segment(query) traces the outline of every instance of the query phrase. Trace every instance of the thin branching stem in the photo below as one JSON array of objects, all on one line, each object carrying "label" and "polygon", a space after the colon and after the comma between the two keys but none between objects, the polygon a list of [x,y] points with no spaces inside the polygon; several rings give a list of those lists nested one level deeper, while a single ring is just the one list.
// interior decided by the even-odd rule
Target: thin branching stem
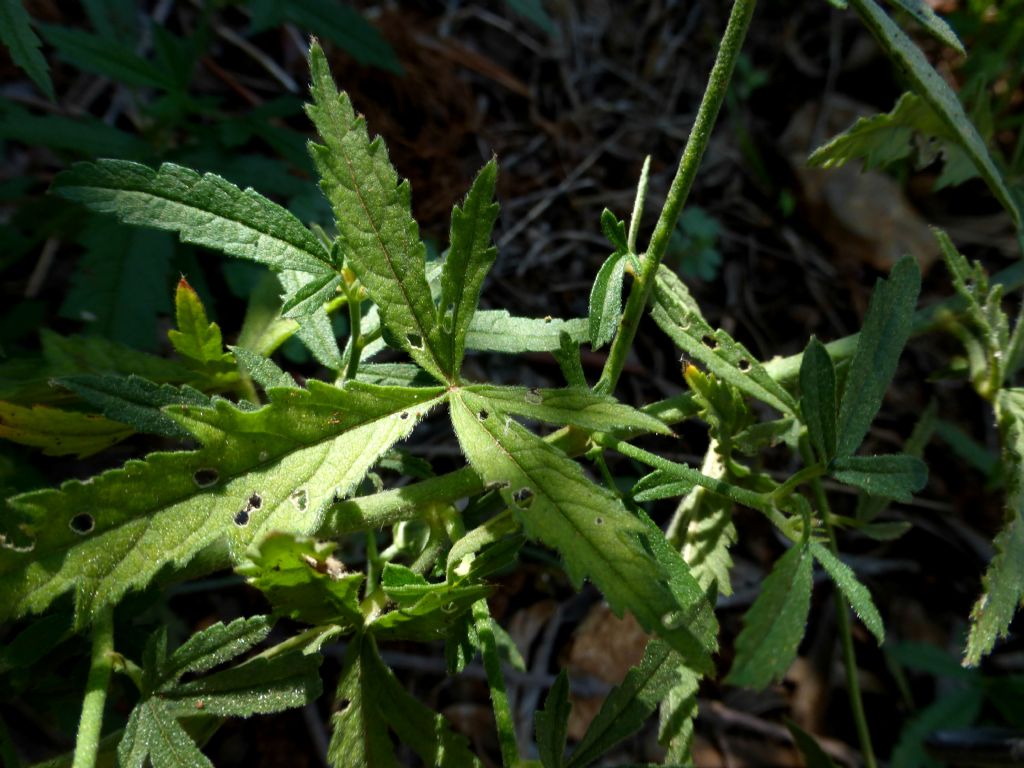
[{"label": "thin branching stem", "polygon": [[90,666],[77,736],[72,768],[93,768],[96,764],[103,722],[103,716],[109,683],[113,668],[113,607],[106,607],[98,613],[92,628],[92,650]]},{"label": "thin branching stem", "polygon": [[595,390],[600,393],[611,393],[615,388],[632,345],[655,283],[655,276],[667,250],[670,239],[692,186],[728,88],[730,80],[755,8],[756,0],[735,0],[722,41],[689,137],[647,250],[641,260],[641,267],[633,281],[619,328],[609,352],[609,356]]},{"label": "thin branching stem", "polygon": [[[860,689],[858,670],[848,606],[839,594],[835,599],[837,624],[842,650],[849,699],[859,743],[864,760],[865,768],[878,768]],[[810,486],[818,511],[822,518],[828,537],[828,546],[834,555],[839,556],[838,544],[829,503],[820,476],[810,480]],[[808,442],[805,438],[800,440],[800,451],[805,462],[813,462],[813,456]]]}]

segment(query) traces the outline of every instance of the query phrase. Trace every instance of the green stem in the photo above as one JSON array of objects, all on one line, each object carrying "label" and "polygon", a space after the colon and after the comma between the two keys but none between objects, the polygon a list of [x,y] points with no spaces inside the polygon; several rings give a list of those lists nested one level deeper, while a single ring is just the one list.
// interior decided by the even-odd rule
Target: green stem
[{"label": "green stem", "polygon": [[472,611],[481,645],[481,653],[489,687],[498,735],[501,756],[504,768],[513,768],[519,764],[519,754],[514,725],[501,666],[501,661],[491,623],[492,619],[485,598],[473,604]]},{"label": "green stem", "polygon": [[104,708],[106,703],[107,691],[113,667],[113,607],[106,607],[99,612],[92,629],[92,654],[86,689],[78,731],[72,768],[93,768],[96,763],[102,729]]},{"label": "green stem", "polygon": [[768,495],[749,490],[717,478],[710,477],[691,467],[671,461],[653,453],[607,435],[595,435],[595,439],[605,446],[657,469],[661,469],[672,476],[704,488],[717,495],[761,512],[792,541],[800,541],[801,534],[793,527],[792,522],[777,509]]},{"label": "green stem", "polygon": [[354,381],[359,365],[364,342],[361,336],[361,303],[350,296],[347,302],[350,325],[350,338],[351,350],[345,374],[345,379]]},{"label": "green stem", "polygon": [[614,390],[622,371],[655,283],[655,277],[691,188],[722,104],[755,7],[755,0],[734,0],[732,10],[696,117],[647,251],[641,261],[641,269],[633,281],[619,328],[600,379],[594,388],[596,392],[607,394]]},{"label": "green stem", "polygon": [[776,503],[780,503],[786,499],[796,488],[803,484],[818,478],[825,474],[825,467],[820,464],[812,464],[805,467],[793,475],[772,492],[771,496]]},{"label": "green stem", "polygon": [[[848,608],[842,596],[837,594],[835,598],[837,626],[840,637],[850,705],[861,750],[864,758],[865,768],[878,768],[859,685],[858,669]],[[839,553],[838,544],[829,503],[820,476],[812,479],[810,485],[814,499],[828,536],[829,549],[838,557]],[[800,440],[800,452],[805,462],[813,462],[813,455],[806,437]]]}]

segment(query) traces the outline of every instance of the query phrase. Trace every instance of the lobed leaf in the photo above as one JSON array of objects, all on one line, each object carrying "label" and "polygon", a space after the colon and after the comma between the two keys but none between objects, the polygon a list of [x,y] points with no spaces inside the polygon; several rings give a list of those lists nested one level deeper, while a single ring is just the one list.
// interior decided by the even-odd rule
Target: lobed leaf
[{"label": "lobed leaf", "polygon": [[831,359],[826,349],[813,335],[801,360],[800,377],[801,400],[800,408],[811,442],[820,461],[828,462],[835,456],[837,443],[836,424],[838,406],[835,370]]},{"label": "lobed leaf", "polygon": [[992,649],[999,638],[1006,636],[1014,616],[1024,600],[1024,389],[1003,389],[996,397],[996,409],[1002,444],[1001,460],[1006,481],[1006,491],[1004,512],[1005,520],[1004,527],[994,540],[995,553],[982,580],[982,593],[971,611],[971,624],[964,659],[965,666],[976,666]]},{"label": "lobed leaf", "polygon": [[588,390],[570,388],[564,389],[546,389],[480,384],[463,387],[464,391],[489,402],[484,408],[492,408],[502,412],[557,425],[571,425],[591,430],[608,432],[632,430],[671,435],[671,430],[657,419],[631,407],[620,403],[611,396],[594,394]]},{"label": "lobed leaf", "polygon": [[586,318],[561,319],[557,318],[527,318],[511,316],[506,310],[480,310],[475,313],[466,336],[466,347],[475,350],[515,354],[526,352],[560,351],[562,345],[561,334],[566,334],[572,342],[582,342],[588,339],[588,327]]},{"label": "lobed leaf", "polygon": [[0,547],[0,588],[8,598],[0,605],[0,620],[43,610],[63,592],[75,592],[77,624],[86,624],[97,609],[116,602],[128,591],[146,586],[165,565],[183,566],[212,544],[225,545],[227,558],[238,563],[249,544],[273,530],[304,535],[317,531],[325,506],[351,492],[383,453],[410,434],[416,423],[443,397],[442,389],[392,389],[350,382],[342,389],[310,380],[308,389],[271,389],[271,404],[249,413],[220,400],[208,408],[181,406],[166,410],[204,446],[196,451],[152,454],[84,482],[69,480],[59,489],[36,490],[13,498],[8,504],[25,519],[18,528],[5,531],[7,547]]},{"label": "lobed leaf", "polygon": [[[732,561],[730,549],[737,539],[737,533],[732,518],[733,502],[727,498],[711,493],[705,488],[696,486],[679,503],[674,516],[681,523],[683,544],[681,554],[700,586],[711,594],[732,595],[731,581]],[[727,479],[728,471],[717,450],[717,445],[712,443],[707,450],[701,469],[703,475],[718,479]]]},{"label": "lobed leaf", "polygon": [[263,592],[278,614],[312,625],[337,624],[350,628],[362,626],[363,618],[359,604],[359,591],[364,580],[363,574],[346,572],[344,565],[332,555],[337,545],[289,534],[273,533],[261,542],[243,563],[236,567],[236,572],[246,577],[248,583]]},{"label": "lobed leaf", "polygon": [[1001,174],[995,165],[982,138],[974,125],[966,115],[959,99],[944,79],[936,72],[919,48],[879,6],[875,0],[850,0],[850,3],[887,54],[911,81],[918,95],[922,97],[952,133],[957,136],[963,148],[993,193],[1006,210],[1017,227],[1021,227],[1021,215],[1016,203]]},{"label": "lobed leaf", "polygon": [[872,633],[880,645],[884,643],[884,628],[882,620],[868,590],[857,578],[852,570],[827,548],[813,541],[810,545],[811,553],[829,575],[857,616]]},{"label": "lobed leaf", "polygon": [[744,626],[736,641],[736,656],[726,682],[739,686],[763,688],[773,681],[781,679],[796,657],[798,647],[804,633],[809,610],[812,582],[812,560],[807,547],[794,544],[776,563],[764,582],[761,592],[744,617]]},{"label": "lobed leaf", "polygon": [[204,307],[198,295],[183,276],[179,281],[175,294],[175,307],[177,328],[168,331],[168,338],[174,348],[178,353],[203,369],[211,368],[215,371],[228,366],[233,371],[235,367],[233,356],[224,352],[222,336],[219,326],[215,323],[209,321]]},{"label": "lobed leaf", "polygon": [[837,480],[861,489],[871,495],[903,502],[910,502],[914,493],[919,491],[926,485],[928,474],[927,467],[920,458],[904,454],[872,456],[839,456],[829,464],[829,474]]},{"label": "lobed leaf", "polygon": [[603,593],[617,615],[629,609],[647,631],[657,632],[697,670],[711,669],[710,653],[716,645],[712,634],[708,640],[707,623],[714,622],[712,610],[698,587],[683,600],[670,584],[679,575],[666,569],[668,564],[687,572],[677,552],[653,549],[665,538],[656,526],[629,513],[612,493],[587,479],[579,465],[499,411],[495,411],[490,401],[464,389],[451,394],[451,416],[462,450],[484,482],[500,489],[502,497],[521,521],[526,535],[556,549],[561,554],[569,577],[578,587],[588,576]]},{"label": "lobed leaf", "polygon": [[686,356],[699,361],[718,378],[734,386],[747,395],[770,405],[785,414],[796,415],[797,403],[789,392],[771,378],[760,362],[741,344],[732,339],[723,329],[714,330],[704,319],[685,286],[673,272],[663,266],[658,269],[655,283],[652,316],[659,326],[684,352]]},{"label": "lobed leaf", "polygon": [[469,327],[477,308],[484,279],[496,259],[497,250],[492,243],[492,231],[499,212],[499,205],[493,201],[497,176],[497,162],[493,158],[480,171],[462,205],[454,207],[451,222],[450,247],[440,275],[441,294],[440,305],[442,333],[447,348],[446,355],[451,360],[452,372],[456,374],[460,371]]},{"label": "lobed leaf", "polygon": [[22,0],[0,0],[0,40],[6,47],[13,63],[24,71],[51,101],[55,101],[55,95],[46,60],[39,50],[41,43],[31,28],[29,15],[22,4]]},{"label": "lobed leaf", "polygon": [[329,763],[336,768],[398,768],[400,764],[395,754],[389,731],[394,733],[399,742],[411,749],[425,765],[435,768],[478,768],[482,764],[469,750],[463,737],[454,733],[443,716],[431,711],[405,691],[393,673],[380,659],[373,638],[360,634],[350,643],[337,695],[342,707],[332,718],[333,728],[328,754]]},{"label": "lobed leaf", "polygon": [[658,739],[659,743],[666,748],[665,764],[691,765],[692,761],[692,746],[694,735],[694,722],[698,712],[697,695],[701,676],[680,663],[678,678],[663,697],[660,705]]},{"label": "lobed leaf", "polygon": [[79,163],[56,177],[53,184],[54,191],[97,212],[111,214],[122,222],[176,232],[181,240],[282,270],[294,270],[321,276],[334,270],[329,253],[315,236],[293,214],[250,189],[242,190],[215,174],[203,174],[166,162],[156,171],[137,163],[121,160],[101,160],[94,163]]},{"label": "lobed leaf", "polygon": [[884,395],[895,372],[899,357],[910,333],[921,280],[917,263],[909,256],[901,259],[893,268],[888,280],[877,281],[851,363],[841,401],[837,426],[836,455],[851,456],[860,445],[881,405]]},{"label": "lobed leaf", "polygon": [[155,673],[158,679],[164,683],[177,681],[183,674],[205,672],[236,657],[249,650],[266,638],[274,624],[267,616],[255,616],[250,618],[239,618],[227,624],[222,622],[214,624],[191,636],[165,660],[159,660]]},{"label": "lobed leaf", "polygon": [[442,381],[453,376],[452,358],[443,344],[438,316],[425,275],[426,250],[419,236],[419,227],[411,215],[409,182],[400,182],[379,137],[370,142],[364,119],[356,116],[347,94],[338,92],[329,71],[327,59],[315,41],[310,50],[313,103],[305,107],[324,144],[309,144],[310,151],[321,178],[321,187],[334,211],[345,258],[379,309],[384,323],[400,344],[420,366]]}]

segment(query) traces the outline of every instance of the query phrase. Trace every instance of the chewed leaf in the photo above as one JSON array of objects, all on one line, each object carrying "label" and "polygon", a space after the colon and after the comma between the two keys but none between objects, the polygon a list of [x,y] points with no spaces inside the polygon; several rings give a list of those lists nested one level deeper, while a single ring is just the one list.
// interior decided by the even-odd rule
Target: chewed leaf
[{"label": "chewed leaf", "polygon": [[[316,530],[326,505],[352,491],[382,454],[410,433],[415,425],[443,397],[443,390],[382,388],[351,382],[343,389],[310,380],[308,389],[271,389],[271,404],[254,411],[243,411],[223,400],[210,407],[179,406],[167,411],[204,446],[195,452],[155,453],[85,481],[69,480],[61,488],[36,491],[14,497],[9,503],[26,520],[17,532],[8,532],[13,542],[30,537],[33,552],[15,551],[13,543],[0,548],[0,589],[7,597],[0,605],[0,620],[42,610],[63,593],[74,591],[78,625],[87,623],[95,610],[118,601],[127,591],[145,586],[167,564],[183,566],[209,545],[223,540],[229,560],[239,562],[250,544],[273,530],[305,535]],[[214,569],[226,565],[223,560],[207,565]]]},{"label": "chewed leaf", "polygon": [[[671,575],[652,553],[658,539],[664,544],[664,536],[656,526],[631,514],[611,492],[587,479],[579,465],[511,419],[486,411],[488,401],[467,391],[457,391],[451,398],[451,416],[463,451],[483,481],[494,485],[522,523],[526,534],[556,549],[562,555],[568,575],[576,586],[588,577],[604,594],[616,614],[630,610],[646,630],[658,633],[696,669],[711,669],[710,653],[716,647],[712,632],[709,641],[706,627],[714,622],[713,613],[698,586],[685,603],[671,586]],[[664,556],[685,572],[686,568],[678,553],[673,550]]]},{"label": "chewed leaf", "polygon": [[744,626],[736,642],[736,657],[727,679],[731,684],[762,689],[774,680],[780,680],[796,657],[798,647],[804,633],[810,606],[812,579],[812,558],[806,547],[795,545],[780,558],[764,582],[761,592],[744,618]]},{"label": "chewed leaf", "polygon": [[43,406],[26,407],[12,403],[0,401],[0,438],[24,445],[42,449],[44,455],[57,456],[74,454],[81,458],[98,452],[130,436],[134,430],[125,424],[110,420],[100,415],[64,410]]},{"label": "chewed leaf", "polygon": [[768,404],[787,415],[796,415],[797,403],[789,392],[771,378],[760,362],[741,344],[732,339],[724,330],[712,328],[704,319],[685,286],[674,273],[663,267],[657,272],[653,301],[652,316],[662,330],[684,351],[685,355],[704,364],[715,375],[752,397]]},{"label": "chewed leaf", "polygon": [[313,103],[306,108],[324,143],[308,145],[321,179],[321,188],[334,209],[345,258],[379,308],[384,323],[409,355],[436,378],[446,380],[453,375],[450,350],[442,342],[439,320],[425,274],[426,249],[419,236],[419,227],[411,215],[409,183],[400,182],[380,138],[370,141],[364,119],[356,114],[346,93],[337,91],[323,51],[315,41],[310,50]]},{"label": "chewed leaf", "polygon": [[561,349],[561,334],[565,333],[573,343],[587,340],[588,327],[586,318],[561,319],[557,318],[527,318],[511,316],[506,310],[480,310],[474,315],[466,337],[466,347],[473,350],[509,353],[556,351]]},{"label": "chewed leaf", "polygon": [[483,384],[466,386],[463,390],[487,401],[483,408],[521,416],[557,425],[573,425],[587,429],[603,431],[618,431],[629,430],[668,434],[672,433],[662,422],[608,396],[595,394],[587,390],[571,388],[563,389],[546,389]]}]

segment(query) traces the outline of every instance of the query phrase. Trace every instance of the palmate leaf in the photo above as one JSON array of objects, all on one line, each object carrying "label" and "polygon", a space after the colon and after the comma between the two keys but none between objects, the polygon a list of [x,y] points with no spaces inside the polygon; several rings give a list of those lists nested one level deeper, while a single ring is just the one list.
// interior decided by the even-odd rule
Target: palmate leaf
[{"label": "palmate leaf", "polygon": [[848,0],[888,55],[899,67],[914,86],[915,90],[954,134],[986,183],[1008,213],[1016,226],[1021,227],[1021,214],[1013,197],[977,129],[967,116],[958,98],[949,85],[934,69],[921,50],[879,6],[875,0]]},{"label": "palmate leaf", "polygon": [[564,332],[572,342],[582,342],[588,339],[588,321],[584,318],[563,319],[559,318],[528,318],[512,316],[507,310],[480,310],[475,313],[466,337],[466,347],[473,350],[515,354],[526,352],[560,351],[562,344],[561,337]]},{"label": "palmate leaf", "polygon": [[671,435],[671,430],[657,419],[622,403],[609,396],[594,394],[588,390],[572,389],[548,389],[482,384],[465,386],[463,390],[491,402],[502,412],[557,425],[571,425],[597,431],[640,431]]},{"label": "palmate leaf", "polygon": [[[397,389],[350,383],[343,389],[310,380],[308,390],[274,389],[269,406],[247,413],[222,400],[210,408],[177,407],[167,410],[204,445],[197,451],[154,454],[83,482],[70,480],[58,490],[40,490],[14,497],[9,503],[25,520],[17,530],[8,530],[8,548],[0,547],[0,589],[7,597],[0,607],[0,620],[39,611],[64,592],[75,591],[77,624],[86,624],[97,609],[115,602],[129,590],[145,586],[165,564],[185,565],[208,545],[224,541],[229,559],[239,562],[249,544],[273,530],[305,535],[317,529],[324,506],[352,491],[382,454],[407,435],[444,393],[441,389]],[[12,547],[27,538],[34,542],[31,553],[15,551]]]},{"label": "palmate leaf", "polygon": [[381,139],[369,140],[364,118],[356,116],[348,96],[336,89],[323,50],[315,42],[310,49],[313,103],[306,108],[324,144],[310,143],[310,151],[321,178],[321,187],[334,210],[345,258],[378,307],[385,325],[414,360],[441,381],[454,375],[450,350],[443,343],[440,324],[425,274],[426,250],[411,212],[409,182],[400,182]]},{"label": "palmate leaf", "polygon": [[652,316],[662,330],[682,349],[686,356],[699,361],[718,378],[734,386],[745,394],[768,404],[787,415],[796,415],[797,403],[789,392],[771,378],[760,362],[741,344],[732,339],[724,330],[712,328],[704,319],[685,286],[673,272],[662,265],[656,276]]},{"label": "palmate leaf", "polygon": [[763,688],[773,681],[781,678],[794,660],[807,623],[812,585],[812,558],[807,547],[795,544],[776,563],[764,582],[761,592],[744,618],[744,626],[736,642],[736,657],[726,681],[732,684],[754,688]]},{"label": "palmate leaf", "polygon": [[320,694],[319,656],[293,651],[272,657],[258,656],[236,666],[183,683],[178,682],[185,673],[201,673],[234,659],[266,638],[273,624],[267,617],[258,616],[213,625],[191,637],[168,658],[166,654],[166,629],[160,629],[146,646],[142,697],[133,710],[118,749],[119,765],[141,768],[149,763],[155,768],[170,766],[186,768],[212,765],[178,721],[180,717],[211,715],[247,717],[254,714],[268,714],[303,705],[316,698]]},{"label": "palmate leaf", "polygon": [[440,310],[442,331],[453,372],[457,374],[461,367],[467,334],[479,300],[484,278],[496,259],[497,250],[492,244],[492,231],[500,207],[493,201],[497,174],[497,162],[493,158],[479,173],[461,207],[456,206],[452,212],[450,248],[440,276],[441,292]]},{"label": "palmate leaf", "polygon": [[[498,404],[466,390],[453,391],[450,401],[451,416],[462,450],[485,483],[497,487],[522,524],[526,535],[558,550],[571,581],[578,586],[588,577],[603,593],[617,615],[629,609],[647,631],[658,633],[696,669],[710,671],[714,640],[707,642],[706,623],[713,620],[711,609],[699,588],[684,601],[669,586],[673,576],[652,552],[658,541],[665,542],[658,527],[631,514],[611,492],[589,481],[578,464],[504,414]],[[664,556],[684,571],[686,567],[677,553],[671,550]]]},{"label": "palmate leaf", "polygon": [[111,214],[126,223],[177,232],[181,240],[282,270],[294,270],[320,276],[335,270],[329,253],[313,233],[288,211],[250,189],[243,190],[214,174],[202,174],[167,162],[156,171],[134,162],[118,160],[101,160],[95,163],[79,163],[57,177],[53,185],[54,191],[97,212]]},{"label": "palmate leaf", "polygon": [[0,0],[0,40],[7,48],[13,62],[27,74],[52,102],[55,96],[47,62],[39,50],[41,44],[30,25],[30,18],[21,0]]},{"label": "palmate leaf", "polygon": [[977,665],[992,649],[998,639],[1006,635],[1013,617],[1024,601],[1024,389],[1004,389],[997,394],[996,409],[1001,436],[1003,469],[1006,480],[1005,515],[1004,527],[994,540],[995,554],[983,578],[982,594],[972,609],[970,630],[963,664],[970,666]]},{"label": "palmate leaf", "polygon": [[345,667],[337,694],[342,708],[332,717],[333,731],[327,758],[334,768],[398,768],[400,764],[395,754],[389,731],[393,732],[401,744],[408,746],[428,768],[478,768],[482,764],[469,750],[464,738],[454,733],[443,716],[430,710],[405,691],[390,669],[381,661],[372,637],[359,635],[350,643],[346,656]]}]

